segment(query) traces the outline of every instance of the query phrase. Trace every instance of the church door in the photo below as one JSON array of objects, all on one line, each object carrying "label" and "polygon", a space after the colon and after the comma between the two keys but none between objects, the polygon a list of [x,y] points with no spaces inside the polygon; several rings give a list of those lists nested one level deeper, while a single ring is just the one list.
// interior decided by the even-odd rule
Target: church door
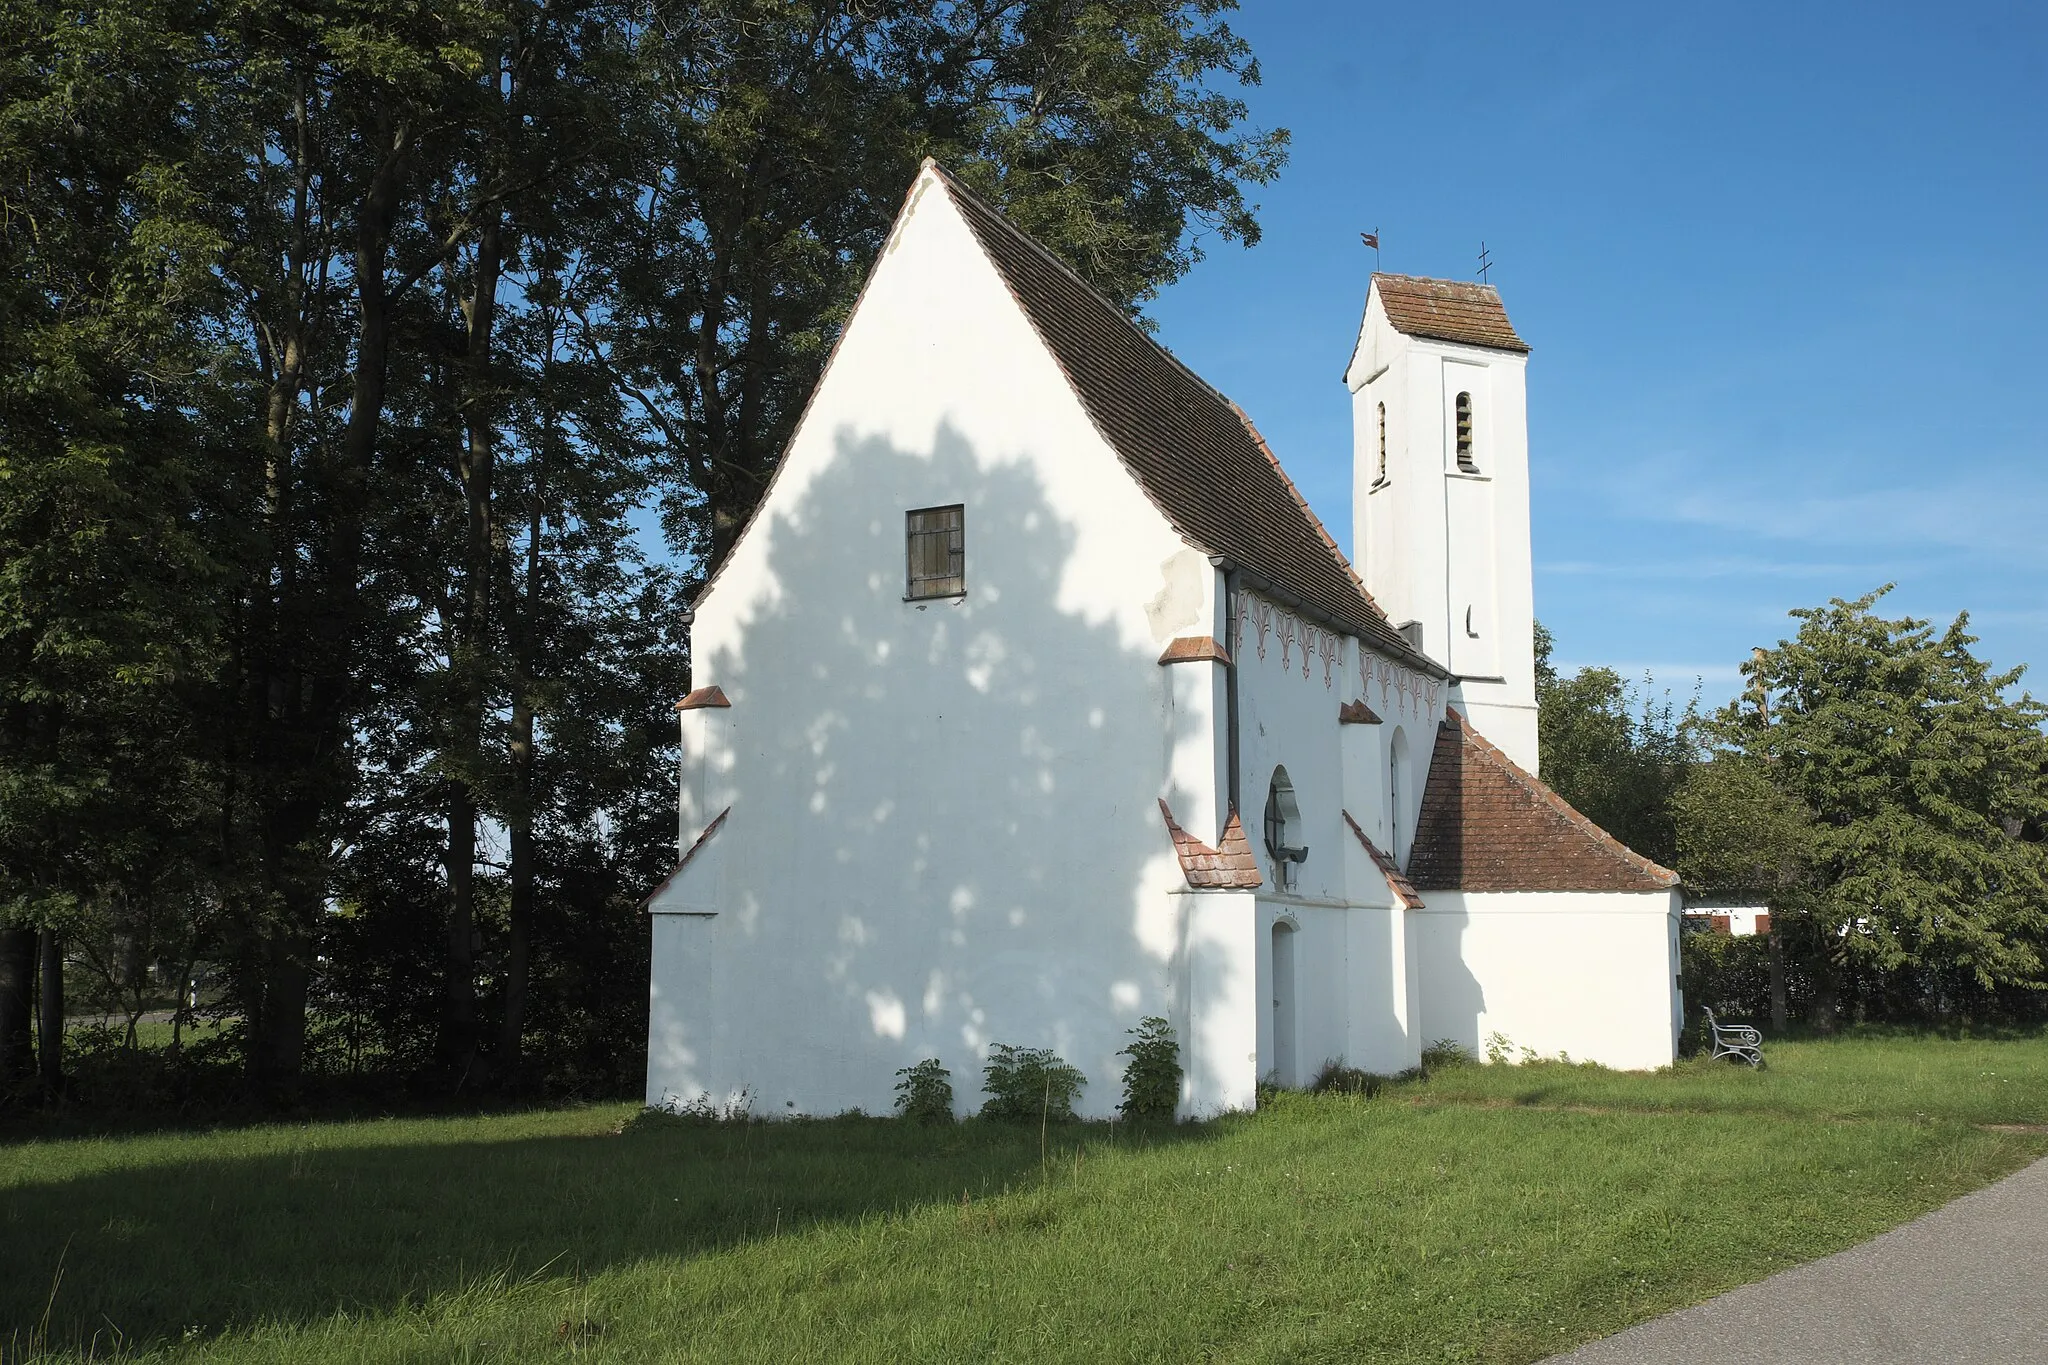
[{"label": "church door", "polygon": [[1283,920],[1273,924],[1271,947],[1273,1073],[1276,1083],[1282,1086],[1296,1085],[1295,950],[1296,930]]}]

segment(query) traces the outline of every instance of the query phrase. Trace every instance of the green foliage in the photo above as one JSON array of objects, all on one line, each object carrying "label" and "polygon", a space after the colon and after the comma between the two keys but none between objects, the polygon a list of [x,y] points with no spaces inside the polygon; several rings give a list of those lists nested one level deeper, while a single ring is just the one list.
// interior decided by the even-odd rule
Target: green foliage
[{"label": "green foliage", "polygon": [[1157,1016],[1145,1017],[1137,1027],[1128,1031],[1134,1040],[1117,1054],[1131,1058],[1123,1076],[1119,1113],[1126,1119],[1172,1120],[1179,1104],[1183,1076],[1178,1045],[1167,1019]]},{"label": "green foliage", "polygon": [[2022,670],[1996,671],[1973,654],[1965,616],[1938,632],[1927,621],[1876,615],[1879,592],[1793,613],[1799,632],[1745,664],[1747,691],[1713,717],[1710,733],[1722,750],[1695,774],[1679,804],[1685,815],[1680,867],[1702,889],[1756,897],[1772,908],[1774,929],[1810,975],[1814,1023],[1827,1028],[1843,1006],[1938,1016],[1985,1007],[2001,989],[2048,986],[2048,848],[2039,837],[2048,804],[2048,707],[2015,690]]},{"label": "green foliage", "polygon": [[1421,1069],[1427,1074],[1450,1068],[1474,1064],[1475,1058],[1458,1040],[1445,1038],[1432,1041],[1421,1050],[1420,1059]]},{"label": "green foliage", "polygon": [[982,1117],[1012,1122],[1065,1122],[1074,1119],[1072,1104],[1087,1083],[1082,1073],[1048,1049],[1019,1048],[1004,1044],[994,1044],[984,1065],[983,1090],[989,1097],[980,1111]]},{"label": "green foliage", "polygon": [[1697,697],[1678,708],[1667,693],[1661,696],[1630,686],[1612,669],[1588,666],[1562,679],[1551,665],[1552,639],[1539,622],[1536,628],[1540,766],[1543,780],[1579,811],[1635,851],[1665,866],[1674,862],[1677,839],[1672,801],[1697,761]]},{"label": "green foliage", "polygon": [[[1771,1017],[1770,948],[1768,936],[1719,934],[1688,928],[1681,937],[1681,969],[1682,991],[1688,1017],[1688,1037],[1695,1037],[1702,1009],[1711,1009],[1722,1022],[1766,1023]],[[1802,1006],[1807,994],[1806,983],[1796,975],[1788,984],[1794,1003]]]},{"label": "green foliage", "polygon": [[950,1071],[935,1058],[927,1058],[911,1067],[897,1070],[895,1109],[902,1118],[914,1122],[928,1124],[951,1124],[954,1120],[954,1093],[950,1081]]},{"label": "green foliage", "polygon": [[[1257,239],[1243,187],[1269,182],[1285,158],[1285,134],[1250,131],[1235,92],[1258,75],[1220,0],[1106,0],[1013,6],[710,3],[237,5],[199,0],[0,0],[0,698],[0,929],[57,927],[80,987],[125,1013],[209,968],[213,1043],[163,1059],[177,1091],[239,1075],[281,1098],[321,1078],[474,1093],[616,1094],[639,1084],[647,960],[637,901],[674,861],[673,703],[689,673],[675,605],[715,564],[751,513],[922,156],[940,156],[1130,309],[1191,266],[1198,238]],[[645,562],[634,517],[658,504],[681,568]],[[0,1020],[0,1071],[18,1068],[22,1020]]]}]

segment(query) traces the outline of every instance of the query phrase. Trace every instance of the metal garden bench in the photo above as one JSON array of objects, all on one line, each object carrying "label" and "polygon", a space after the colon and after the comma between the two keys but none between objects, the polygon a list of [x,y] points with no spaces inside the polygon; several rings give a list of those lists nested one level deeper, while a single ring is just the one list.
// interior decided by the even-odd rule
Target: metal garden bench
[{"label": "metal garden bench", "polygon": [[1756,1028],[1744,1025],[1725,1025],[1716,1021],[1711,1009],[1702,1009],[1703,1017],[1712,1037],[1712,1048],[1709,1060],[1717,1060],[1725,1057],[1738,1059],[1754,1068],[1764,1065],[1761,1050],[1761,1034]]}]

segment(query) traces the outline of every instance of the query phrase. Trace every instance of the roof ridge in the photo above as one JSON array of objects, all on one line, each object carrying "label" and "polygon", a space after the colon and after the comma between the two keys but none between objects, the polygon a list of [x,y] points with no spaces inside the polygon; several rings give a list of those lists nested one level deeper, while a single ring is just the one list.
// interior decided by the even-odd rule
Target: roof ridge
[{"label": "roof ridge", "polygon": [[1461,733],[1478,753],[1488,758],[1529,794],[1592,838],[1601,852],[1619,858],[1633,868],[1672,885],[1679,884],[1679,874],[1656,863],[1631,849],[1574,807],[1534,774],[1530,774],[1471,725],[1470,719],[1447,707],[1443,724]]},{"label": "roof ridge", "polygon": [[1418,283],[1445,284],[1487,291],[1498,295],[1498,287],[1484,281],[1470,281],[1439,277],[1416,275],[1399,272],[1376,271],[1370,272],[1373,280],[1384,279]]},{"label": "roof ridge", "polygon": [[1128,311],[1089,282],[1080,272],[1029,233],[1010,221],[1002,208],[979,194],[930,157],[925,163],[951,191],[955,191],[985,210],[1005,229],[1117,315],[1128,329],[1220,402],[1236,411],[1237,404],[1176,355],[1152,334],[1131,320]]}]

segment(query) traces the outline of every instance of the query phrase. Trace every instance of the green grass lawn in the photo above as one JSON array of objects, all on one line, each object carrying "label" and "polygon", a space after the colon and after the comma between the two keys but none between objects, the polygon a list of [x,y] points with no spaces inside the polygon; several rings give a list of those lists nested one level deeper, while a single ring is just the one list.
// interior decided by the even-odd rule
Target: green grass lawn
[{"label": "green grass lawn", "polygon": [[634,1124],[627,1106],[463,1119],[397,1120],[0,1145],[0,1344],[4,1358],[257,1361],[1527,1361],[1865,1238],[2048,1152],[2048,1135],[1980,1126],[2048,1122],[2048,1038],[1983,1041],[1867,1036],[1772,1046],[1766,1072],[1690,1064],[1652,1077],[1561,1066],[1455,1069],[1366,1098],[1284,1096],[1262,1113],[1153,1133],[1086,1124],[1040,1133],[976,1124],[936,1131],[871,1119],[737,1126]]}]

